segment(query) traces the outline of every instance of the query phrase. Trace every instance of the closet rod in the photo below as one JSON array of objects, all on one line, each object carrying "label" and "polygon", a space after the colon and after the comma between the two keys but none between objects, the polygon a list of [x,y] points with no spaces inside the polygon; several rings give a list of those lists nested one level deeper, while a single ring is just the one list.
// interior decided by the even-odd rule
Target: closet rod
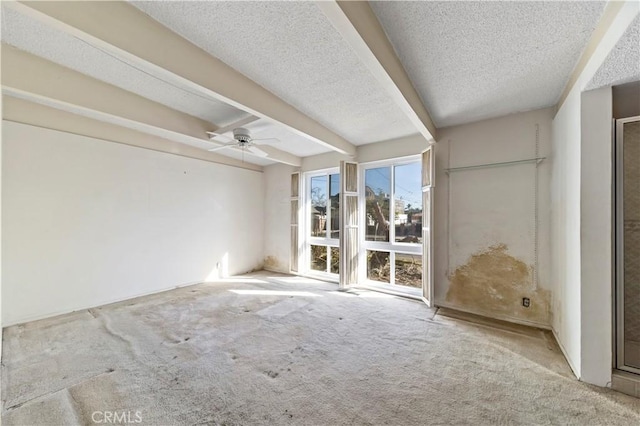
[{"label": "closet rod", "polygon": [[538,164],[547,158],[545,157],[540,157],[536,158],[522,160],[519,160],[506,162],[492,163],[478,165],[458,167],[445,169],[446,173],[469,170],[485,168],[497,167],[529,163],[534,163]]}]

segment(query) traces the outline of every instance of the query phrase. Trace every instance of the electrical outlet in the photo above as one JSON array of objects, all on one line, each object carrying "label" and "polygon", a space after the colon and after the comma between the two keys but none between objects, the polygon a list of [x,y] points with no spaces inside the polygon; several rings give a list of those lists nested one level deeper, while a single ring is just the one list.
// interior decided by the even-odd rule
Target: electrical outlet
[{"label": "electrical outlet", "polygon": [[523,297],[522,302],[522,306],[526,308],[530,307],[530,298],[527,297]]}]

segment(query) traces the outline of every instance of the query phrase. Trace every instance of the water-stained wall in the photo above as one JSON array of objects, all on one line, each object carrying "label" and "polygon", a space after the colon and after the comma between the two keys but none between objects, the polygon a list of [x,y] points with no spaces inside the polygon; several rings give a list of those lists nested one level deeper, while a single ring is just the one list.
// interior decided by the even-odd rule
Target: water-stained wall
[{"label": "water-stained wall", "polygon": [[[524,320],[543,324],[548,321],[549,313],[550,291],[534,284],[533,267],[521,260],[509,254],[508,247],[504,244],[497,244],[470,256],[468,262],[458,267],[450,275],[449,288],[447,292],[446,301],[452,304],[464,307],[468,307],[479,313],[490,316],[515,317]],[[527,298],[529,302],[528,308],[522,305],[523,298]]]},{"label": "water-stained wall", "polygon": [[290,221],[291,217],[290,210],[290,202],[291,174],[295,171],[294,167],[282,163],[265,167],[264,175],[265,185],[264,211],[265,219],[264,257],[263,267],[267,270],[286,273],[290,272],[290,234],[291,230]]},{"label": "water-stained wall", "polygon": [[548,108],[440,130],[436,153],[437,172],[435,210],[436,304],[500,319],[547,327],[550,325],[549,230],[549,165],[547,161],[520,161],[549,156],[552,111]]},{"label": "water-stained wall", "polygon": [[[436,148],[435,231],[435,294],[436,304],[497,318],[548,327],[550,323],[549,316],[549,163],[545,161],[446,173],[446,168],[533,159],[536,155],[536,139],[540,158],[549,155],[552,109],[542,109],[469,124],[440,129]],[[289,247],[289,177],[294,168],[282,165],[265,167],[266,192],[265,199],[265,269],[288,271]],[[390,143],[384,146],[374,144],[361,147],[363,161],[420,152],[424,147],[418,144],[412,149],[388,150]],[[340,159],[325,155],[306,158],[303,171],[338,166]],[[522,298],[529,298],[530,307],[522,306]]]}]

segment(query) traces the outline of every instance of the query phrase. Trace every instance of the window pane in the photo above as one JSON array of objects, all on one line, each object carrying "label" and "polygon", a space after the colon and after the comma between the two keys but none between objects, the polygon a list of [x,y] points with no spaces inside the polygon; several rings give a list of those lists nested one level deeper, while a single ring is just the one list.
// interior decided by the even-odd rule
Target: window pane
[{"label": "window pane", "polygon": [[329,188],[330,200],[331,215],[330,232],[330,238],[339,238],[339,225],[340,221],[339,208],[340,174],[331,174],[330,177],[330,184]]},{"label": "window pane", "polygon": [[390,283],[390,253],[377,251],[367,251],[367,278],[371,280],[387,283]]},{"label": "window pane", "polygon": [[311,177],[311,236],[326,237],[326,218],[327,196],[327,176],[324,176]]},{"label": "window pane", "polygon": [[418,162],[394,167],[395,175],[394,183],[395,231],[395,242],[412,243],[420,244],[422,240],[422,216],[423,212],[422,203],[421,174],[421,164]]},{"label": "window pane", "polygon": [[390,175],[390,167],[381,167],[383,168],[366,169],[365,174],[366,219],[366,240],[371,241],[389,241],[389,223],[390,201],[391,184]]},{"label": "window pane", "polygon": [[314,270],[325,272],[327,271],[327,247],[325,246],[311,245],[311,269]]},{"label": "window pane", "polygon": [[336,247],[331,247],[330,249],[331,261],[331,268],[330,272],[333,273],[338,274],[339,272],[339,249]]},{"label": "window pane", "polygon": [[395,284],[419,288],[422,288],[422,255],[406,254],[396,252],[395,257]]}]

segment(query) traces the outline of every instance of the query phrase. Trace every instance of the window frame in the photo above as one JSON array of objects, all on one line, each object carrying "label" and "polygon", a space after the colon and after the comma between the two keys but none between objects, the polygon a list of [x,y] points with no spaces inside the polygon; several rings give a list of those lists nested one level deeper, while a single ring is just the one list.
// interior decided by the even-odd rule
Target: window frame
[{"label": "window frame", "polygon": [[[422,179],[422,158],[420,154],[403,157],[360,163],[359,178],[359,220],[364,230],[360,233],[359,270],[359,281],[373,286],[390,286],[395,289],[402,289],[409,292],[422,294],[422,286],[419,288],[396,284],[395,276],[396,262],[395,253],[423,256],[423,243],[408,243],[395,241],[395,221],[396,217],[395,206],[396,202],[395,198],[395,167],[415,163],[420,164],[421,176]],[[389,221],[391,225],[389,231],[389,241],[371,241],[366,239],[367,224],[366,207],[366,170],[389,166],[390,170],[390,184]],[[390,272],[390,282],[386,283],[368,279],[367,251],[389,252]],[[422,189],[420,189],[419,197],[422,197]],[[423,264],[423,275],[425,266]],[[422,206],[424,215],[424,206]]]},{"label": "window frame", "polygon": [[[302,190],[304,207],[303,212],[303,234],[304,238],[303,251],[303,266],[302,270],[305,274],[312,275],[316,275],[333,280],[337,280],[340,274],[331,272],[331,247],[340,250],[339,243],[339,236],[336,238],[330,238],[331,232],[331,219],[332,221],[330,187],[331,175],[337,175],[341,178],[338,168],[325,168],[327,169],[316,170],[303,173],[303,186]],[[326,176],[327,188],[326,222],[325,237],[311,236],[311,212],[312,206],[311,195],[311,179],[320,176]],[[311,268],[311,245],[320,246],[325,246],[327,251],[327,267],[325,271],[316,270]]]}]

